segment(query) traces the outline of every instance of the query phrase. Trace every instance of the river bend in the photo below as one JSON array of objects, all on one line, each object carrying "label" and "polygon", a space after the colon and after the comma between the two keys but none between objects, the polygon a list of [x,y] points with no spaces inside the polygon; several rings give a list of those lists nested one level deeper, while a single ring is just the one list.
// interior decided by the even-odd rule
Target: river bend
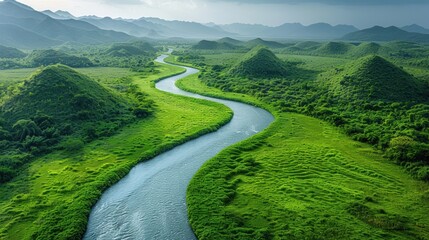
[{"label": "river bend", "polygon": [[[148,161],[139,164],[132,169],[129,174],[107,190],[103,194],[97,203],[92,209],[84,239],[105,239],[111,240],[115,239],[182,240],[191,240],[196,238],[188,222],[186,203],[186,190],[190,180],[202,165],[206,161],[212,158],[225,148],[233,144],[248,138],[266,128],[275,118],[265,110],[247,104],[226,100],[217,99],[183,91],[175,86],[176,81],[199,71],[185,66],[186,72],[182,74],[162,80],[155,85],[157,89],[175,94],[217,102],[228,106],[234,113],[232,120],[215,132],[207,134],[185,143]],[[155,61],[163,63],[167,55],[162,55]]]}]

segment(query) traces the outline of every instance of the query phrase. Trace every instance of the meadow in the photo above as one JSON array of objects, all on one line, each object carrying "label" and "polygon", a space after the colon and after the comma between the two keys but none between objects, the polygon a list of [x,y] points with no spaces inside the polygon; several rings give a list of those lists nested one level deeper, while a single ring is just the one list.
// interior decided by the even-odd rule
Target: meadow
[{"label": "meadow", "polygon": [[250,102],[274,111],[276,120],[269,129],[249,140],[229,148],[205,164],[195,176],[188,187],[187,200],[191,224],[199,239],[384,239],[388,238],[403,239],[426,239],[429,233],[429,218],[426,213],[429,209],[429,184],[415,180],[398,166],[383,158],[383,154],[369,145],[354,141],[326,122],[310,117],[294,113],[282,113],[254,98],[244,94],[226,93],[214,88],[207,87],[195,76],[178,81],[178,87],[206,95],[215,96]]},{"label": "meadow", "polygon": [[[77,239],[82,237],[85,231],[87,221],[91,208],[101,195],[103,191],[126,175],[130,169],[138,163],[149,159],[179,144],[208,132],[213,131],[228,121],[233,116],[229,109],[219,104],[177,96],[159,91],[154,88],[154,83],[159,79],[183,72],[182,68],[156,64],[154,70],[150,73],[138,73],[127,70],[114,68],[99,68],[79,69],[77,70],[89,75],[103,84],[114,88],[123,85],[135,84],[154,104],[155,112],[149,117],[127,125],[111,136],[99,138],[85,145],[80,149],[71,151],[63,150],[57,150],[35,159],[21,169],[18,175],[10,181],[0,185],[0,239]],[[6,77],[13,75],[16,81],[30,74],[31,70],[15,70],[8,72],[0,72],[0,76]]]}]

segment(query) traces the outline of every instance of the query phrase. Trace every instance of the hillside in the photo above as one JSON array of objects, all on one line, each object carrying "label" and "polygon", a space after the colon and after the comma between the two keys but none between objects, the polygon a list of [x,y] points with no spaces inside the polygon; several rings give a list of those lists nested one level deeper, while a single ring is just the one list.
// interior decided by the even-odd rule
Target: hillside
[{"label": "hillside", "polygon": [[349,53],[350,56],[357,57],[363,57],[369,55],[380,55],[383,51],[387,51],[387,48],[384,47],[377,43],[371,42],[364,42],[366,43],[362,43],[352,49]]},{"label": "hillside", "polygon": [[274,41],[267,41],[260,38],[256,38],[256,39],[251,40],[244,44],[248,47],[253,48],[259,46],[263,46],[269,48],[282,48],[286,46],[282,44]]},{"label": "hillside", "polygon": [[2,46],[0,44],[0,58],[22,58],[26,56],[27,55],[23,52],[15,48],[13,48]]},{"label": "hillside", "polygon": [[45,48],[59,45],[68,42],[72,43],[87,44],[108,43],[133,40],[133,37],[121,32],[109,31],[100,29],[86,22],[72,19],[62,20],[52,18],[45,14],[37,11],[21,3],[11,0],[0,2],[0,33],[0,44],[11,47],[31,49],[38,48]]},{"label": "hillside", "polygon": [[51,39],[33,32],[27,30],[15,25],[9,24],[0,24],[0,32],[3,34],[0,34],[0,44],[11,47],[22,48],[45,48],[55,46],[61,44],[61,42],[56,40]]},{"label": "hillside", "polygon": [[403,30],[409,32],[420,33],[425,34],[429,34],[429,29],[427,29],[421,26],[416,24],[412,24],[412,25],[405,26],[401,28]]},{"label": "hillside", "polygon": [[29,80],[25,82],[19,93],[7,101],[2,107],[2,115],[11,125],[22,119],[32,119],[36,116],[48,116],[53,119],[54,125],[63,128],[70,124],[75,128],[81,128],[80,121],[99,121],[107,118],[114,120],[117,115],[126,114],[129,105],[126,100],[122,99],[93,80],[64,65],[53,65],[42,69],[35,73]]},{"label": "hillside", "polygon": [[238,45],[238,46],[243,44],[243,42],[232,38],[226,37],[218,40],[216,41],[220,43],[225,43],[233,45]]},{"label": "hillside", "polygon": [[242,59],[242,60],[235,65],[230,69],[230,73],[234,75],[248,77],[263,78],[267,78],[280,77],[288,75],[289,70],[285,62],[279,59],[274,53],[267,49],[263,47],[256,47],[247,53]]},{"label": "hillside", "polygon": [[156,49],[152,47],[153,46],[146,42],[135,42],[131,43],[121,43],[113,44],[106,52],[107,55],[115,57],[127,57],[143,55],[152,55],[156,53]]},{"label": "hillside", "polygon": [[328,42],[319,47],[315,52],[318,54],[325,55],[343,55],[348,53],[353,47],[353,45],[347,43],[341,42]]},{"label": "hillside", "polygon": [[393,26],[385,28],[377,26],[359,31],[357,31],[346,35],[341,39],[345,40],[352,41],[401,41],[422,42],[429,42],[429,34],[425,34],[409,32],[405,31]]},{"label": "hillside", "polygon": [[52,50],[34,50],[27,58],[28,60],[33,67],[44,66],[55,64],[63,64],[72,67],[89,67],[94,65],[89,59],[85,57],[81,57],[70,55],[60,51]]},{"label": "hillside", "polygon": [[328,86],[332,94],[346,101],[362,101],[366,102],[377,101],[397,102],[422,101],[424,97],[423,92],[424,87],[420,85],[414,77],[392,63],[381,57],[373,55],[356,60],[340,69],[333,70],[321,76]]},{"label": "hillside", "polygon": [[192,47],[193,49],[198,50],[233,50],[238,48],[238,47],[232,44],[225,42],[218,42],[214,41],[202,40]]}]

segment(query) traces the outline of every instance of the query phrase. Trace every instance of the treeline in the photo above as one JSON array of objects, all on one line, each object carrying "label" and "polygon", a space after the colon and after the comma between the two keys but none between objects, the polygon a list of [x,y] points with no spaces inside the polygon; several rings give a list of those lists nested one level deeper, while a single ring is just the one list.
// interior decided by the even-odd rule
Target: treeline
[{"label": "treeline", "polygon": [[113,67],[130,68],[135,71],[141,71],[148,66],[156,56],[157,49],[150,45],[149,43],[138,41],[139,42],[119,43],[108,46],[86,46],[78,50],[65,47],[58,50],[51,49],[43,50],[35,50],[28,54],[26,54],[15,49],[13,50],[21,52],[20,54],[16,53],[9,49],[10,54],[0,54],[0,70],[7,69],[30,68],[52,65],[53,64],[63,64],[68,66],[77,68],[88,67]]}]

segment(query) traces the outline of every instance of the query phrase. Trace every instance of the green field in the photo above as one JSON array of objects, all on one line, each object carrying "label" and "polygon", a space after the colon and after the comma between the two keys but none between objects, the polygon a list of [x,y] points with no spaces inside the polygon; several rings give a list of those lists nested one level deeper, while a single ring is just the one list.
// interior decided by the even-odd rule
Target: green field
[{"label": "green field", "polygon": [[[429,232],[429,184],[412,179],[402,168],[383,158],[382,154],[368,145],[354,141],[326,122],[298,114],[275,112],[276,120],[268,130],[250,140],[230,148],[205,164],[193,179],[188,189],[187,200],[191,224],[199,239],[427,239]],[[204,94],[242,100],[246,102],[252,101],[252,97],[243,94],[225,93],[216,89],[207,87],[194,76],[179,81],[178,86],[185,89]],[[254,100],[260,106],[260,101]]]},{"label": "green field", "polygon": [[[31,238],[46,239],[76,239],[83,236],[91,207],[105,189],[123,177],[133,166],[181,143],[207,132],[215,130],[230,119],[232,115],[230,110],[224,106],[201,100],[196,100],[161,92],[154,88],[154,80],[182,72],[181,68],[157,64],[153,74],[137,74],[124,69],[106,68],[78,69],[106,85],[114,85],[121,81],[116,78],[131,76],[133,82],[155,103],[156,109],[154,115],[122,128],[117,134],[94,141],[86,145],[80,150],[75,152],[57,151],[34,160],[23,169],[20,174],[11,181],[0,185],[0,239],[27,239]],[[6,79],[12,73],[17,80],[30,74],[30,70],[15,70],[8,73],[0,72]]]}]

